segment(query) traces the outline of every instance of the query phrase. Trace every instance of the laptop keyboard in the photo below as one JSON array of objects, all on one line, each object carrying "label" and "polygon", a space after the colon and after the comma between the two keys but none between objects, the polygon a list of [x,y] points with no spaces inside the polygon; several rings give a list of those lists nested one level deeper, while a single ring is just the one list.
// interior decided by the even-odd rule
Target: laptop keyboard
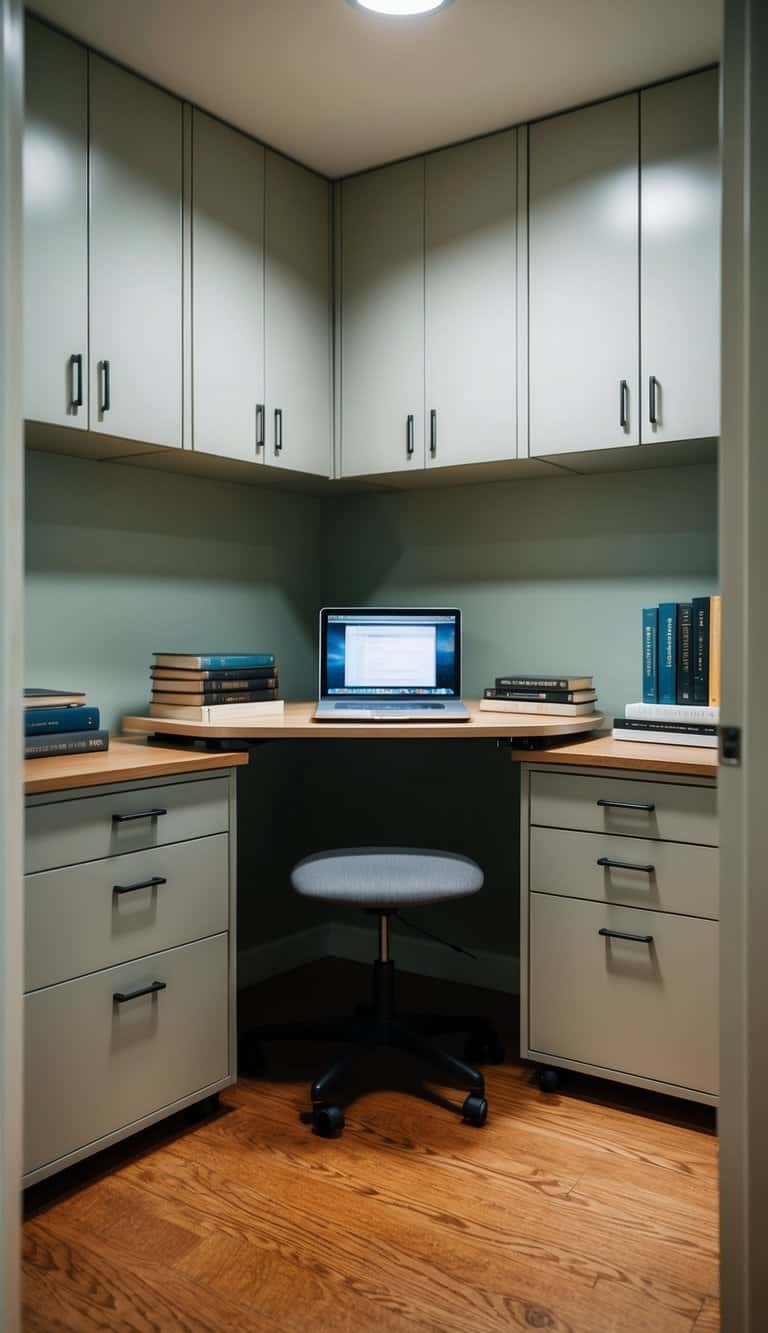
[{"label": "laptop keyboard", "polygon": [[395,703],[377,703],[359,700],[357,701],[342,701],[334,703],[334,709],[365,711],[379,713],[386,711],[393,711],[402,712],[409,709],[428,710],[445,710],[446,704],[438,702],[406,701]]}]

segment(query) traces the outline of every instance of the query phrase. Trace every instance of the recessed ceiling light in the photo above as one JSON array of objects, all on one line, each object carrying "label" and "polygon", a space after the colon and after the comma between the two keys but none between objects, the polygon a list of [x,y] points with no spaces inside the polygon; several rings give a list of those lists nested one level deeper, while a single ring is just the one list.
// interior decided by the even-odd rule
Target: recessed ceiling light
[{"label": "recessed ceiling light", "polygon": [[350,0],[354,5],[369,11],[390,16],[404,17],[422,15],[432,13],[447,6],[452,0]]}]

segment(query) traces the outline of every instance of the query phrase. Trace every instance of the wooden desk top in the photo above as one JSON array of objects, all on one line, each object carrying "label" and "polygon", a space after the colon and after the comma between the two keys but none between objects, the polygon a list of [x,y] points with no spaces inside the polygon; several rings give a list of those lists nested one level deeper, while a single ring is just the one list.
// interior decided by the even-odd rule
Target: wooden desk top
[{"label": "wooden desk top", "polygon": [[25,761],[25,794],[35,794],[213,769],[227,768],[248,763],[248,754],[243,752],[211,752],[149,746],[139,738],[110,738],[110,749],[103,753],[38,758]]},{"label": "wooden desk top", "polygon": [[286,703],[284,715],[247,723],[219,725],[199,724],[138,716],[123,717],[123,729],[130,733],[180,735],[197,738],[302,739],[469,739],[572,735],[592,731],[604,722],[603,715],[598,713],[576,718],[550,717],[539,715],[481,712],[477,703],[466,703],[470,714],[469,722],[446,723],[412,722],[316,722],[313,718],[316,702]]},{"label": "wooden desk top", "polygon": [[512,757],[522,762],[634,770],[695,776],[717,777],[718,768],[718,749],[615,740],[608,733],[558,745],[552,749],[539,751],[511,750]]}]

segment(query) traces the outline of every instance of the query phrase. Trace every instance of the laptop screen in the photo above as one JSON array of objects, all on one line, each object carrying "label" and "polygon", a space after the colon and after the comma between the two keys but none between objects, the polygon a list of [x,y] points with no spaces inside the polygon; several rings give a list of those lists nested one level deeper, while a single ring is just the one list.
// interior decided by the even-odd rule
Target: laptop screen
[{"label": "laptop screen", "polygon": [[321,697],[388,697],[393,698],[460,697],[461,616],[458,610],[394,609],[390,608],[362,609],[329,608],[321,611],[320,678]]}]

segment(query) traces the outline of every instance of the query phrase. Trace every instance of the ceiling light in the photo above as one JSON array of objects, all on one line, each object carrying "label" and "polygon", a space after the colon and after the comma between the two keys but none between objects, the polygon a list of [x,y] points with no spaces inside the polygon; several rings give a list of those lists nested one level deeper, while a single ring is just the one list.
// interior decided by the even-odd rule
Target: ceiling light
[{"label": "ceiling light", "polygon": [[452,0],[352,0],[353,4],[366,10],[385,15],[403,17],[429,14],[445,7]]}]

